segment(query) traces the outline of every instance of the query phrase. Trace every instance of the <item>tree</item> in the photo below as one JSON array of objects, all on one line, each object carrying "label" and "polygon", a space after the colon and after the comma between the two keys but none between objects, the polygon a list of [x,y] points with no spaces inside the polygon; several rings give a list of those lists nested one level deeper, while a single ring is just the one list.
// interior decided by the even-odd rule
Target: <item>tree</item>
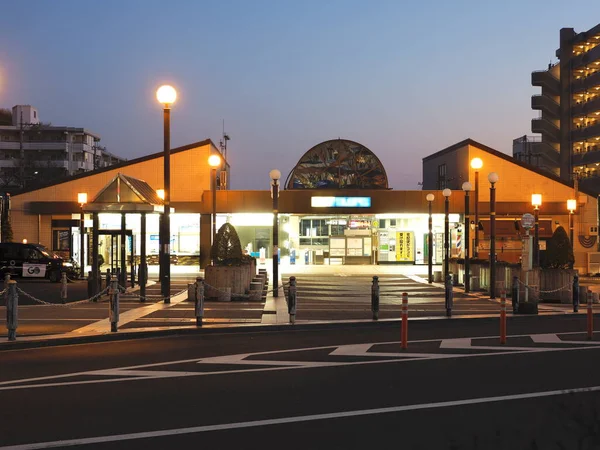
[{"label": "tree", "polygon": [[547,248],[543,259],[541,263],[542,268],[555,269],[572,269],[574,262],[574,256],[572,246],[568,236],[562,225],[556,228],[551,239],[547,243]]},{"label": "tree", "polygon": [[11,110],[3,108],[1,109],[0,110],[0,126],[8,126],[12,125],[12,114]]}]

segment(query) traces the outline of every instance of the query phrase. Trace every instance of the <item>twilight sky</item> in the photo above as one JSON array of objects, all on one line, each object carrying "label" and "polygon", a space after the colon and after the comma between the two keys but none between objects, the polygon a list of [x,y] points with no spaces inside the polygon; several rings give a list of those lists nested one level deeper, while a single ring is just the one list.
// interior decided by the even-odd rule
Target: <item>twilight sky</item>
[{"label": "twilight sky", "polygon": [[269,189],[269,170],[279,167],[285,179],[303,153],[321,141],[340,137],[357,141],[372,150],[385,166],[392,189],[420,189],[421,158],[469,137],[505,153],[512,154],[512,139],[530,133],[530,120],[538,114],[530,109],[530,97],[540,90],[531,86],[531,71],[544,69],[554,58],[562,26],[584,31],[600,22],[600,1],[591,1],[576,7],[563,0],[361,0],[187,0],[54,0],[5,1],[0,18],[0,108],[29,103],[38,108],[41,119],[56,125],[83,127],[102,135],[101,143],[110,151],[130,159],[162,151],[162,113],[155,99],[155,89],[165,82],[177,87],[179,98],[172,111],[172,148],[209,138],[218,146],[223,122],[230,137],[228,151],[233,189]]}]

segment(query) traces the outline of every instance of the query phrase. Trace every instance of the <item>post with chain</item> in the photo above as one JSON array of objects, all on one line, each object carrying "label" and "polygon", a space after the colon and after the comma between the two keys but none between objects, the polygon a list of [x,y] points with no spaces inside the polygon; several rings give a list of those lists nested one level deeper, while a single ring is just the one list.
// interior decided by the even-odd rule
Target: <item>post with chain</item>
[{"label": "post with chain", "polygon": [[512,283],[512,302],[513,314],[517,314],[518,313],[519,303],[519,290],[520,292],[519,280],[518,276],[513,276]]},{"label": "post with chain", "polygon": [[500,314],[500,344],[506,344],[506,291],[503,287],[501,290]]},{"label": "post with chain", "polygon": [[195,309],[196,323],[197,327],[202,327],[203,322],[204,308],[204,279],[201,277],[197,277],[195,284]]},{"label": "post with chain", "polygon": [[573,312],[577,314],[579,306],[580,301],[579,296],[579,278],[577,273],[576,272],[573,279],[572,294]]},{"label": "post with chain", "polygon": [[8,283],[9,283],[11,279],[11,275],[8,273],[6,273],[4,279],[4,287],[5,293],[4,297],[5,303],[6,304],[8,300]]},{"label": "post with chain", "polygon": [[587,294],[587,336],[588,340],[592,340],[593,338],[593,300],[592,291],[588,289]]},{"label": "post with chain", "polygon": [[7,280],[7,293],[8,293],[6,305],[7,322],[8,338],[9,341],[16,341],[16,332],[18,324],[18,302],[17,285],[16,281],[12,280]]},{"label": "post with chain", "polygon": [[408,295],[405,291],[402,295],[402,304],[401,311],[402,315],[401,334],[401,349],[407,349],[408,327]]},{"label": "post with chain", "polygon": [[65,304],[67,300],[67,279],[66,272],[62,272],[61,277],[61,300],[62,304]]},{"label": "post with chain", "polygon": [[379,313],[380,295],[380,289],[378,280],[378,276],[373,276],[372,287],[371,306],[372,312],[372,316],[373,320],[378,320]]},{"label": "post with chain", "polygon": [[452,314],[453,302],[453,295],[452,276],[447,272],[445,282],[445,300],[446,316],[450,318]]},{"label": "post with chain", "polygon": [[112,277],[110,269],[107,268],[106,271],[106,284],[105,288],[110,288],[111,286]]},{"label": "post with chain", "polygon": [[297,292],[296,281],[296,277],[292,276],[289,279],[288,302],[288,311],[290,318],[290,323],[294,324],[295,323]]},{"label": "post with chain", "polygon": [[118,279],[112,279],[109,293],[110,297],[110,307],[109,316],[111,324],[111,332],[118,332],[119,312],[119,297],[120,293]]}]

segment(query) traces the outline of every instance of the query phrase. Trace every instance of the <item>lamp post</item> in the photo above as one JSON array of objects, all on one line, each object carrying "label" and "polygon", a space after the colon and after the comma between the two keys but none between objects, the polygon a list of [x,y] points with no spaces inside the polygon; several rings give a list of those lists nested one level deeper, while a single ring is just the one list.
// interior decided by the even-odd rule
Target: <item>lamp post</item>
[{"label": "lamp post", "polygon": [[568,199],[567,202],[567,208],[569,211],[569,234],[571,245],[572,250],[574,250],[574,230],[573,215],[577,205],[576,199]]},{"label": "lamp post", "polygon": [[[218,154],[214,154],[209,156],[208,161],[209,166],[212,168],[211,173],[212,207],[212,244],[213,246],[216,239],[216,192],[217,188],[216,177],[217,179],[216,173],[217,167],[221,166],[221,158]],[[213,265],[216,263],[213,259]]]},{"label": "lamp post", "polygon": [[483,168],[483,163],[481,159],[477,157],[472,159],[470,163],[471,167],[475,170],[475,188],[474,193],[475,223],[475,230],[474,243],[473,256],[476,257],[478,256],[479,239],[479,211],[478,207],[479,191],[479,169]]},{"label": "lamp post", "polygon": [[539,267],[539,213],[539,209],[542,204],[542,194],[532,194],[531,202],[534,207],[534,220],[535,218],[534,227],[534,240],[533,244],[534,250],[534,262],[536,267]]},{"label": "lamp post", "polygon": [[278,297],[278,286],[279,278],[278,268],[279,262],[278,253],[278,206],[279,184],[279,180],[281,176],[281,171],[274,169],[269,172],[271,180],[273,204],[273,297]]},{"label": "lamp post", "polygon": [[425,197],[428,202],[428,264],[428,282],[431,284],[433,281],[433,270],[432,266],[433,260],[433,243],[432,220],[432,203],[434,199],[434,194],[430,193]]},{"label": "lamp post", "polygon": [[87,193],[78,193],[78,202],[81,208],[80,217],[80,277],[83,278],[85,277],[85,269],[84,246],[84,213],[83,208],[87,201]]},{"label": "lamp post", "polygon": [[446,315],[450,318],[452,307],[452,283],[451,276],[449,272],[449,242],[450,238],[449,225],[449,199],[452,193],[451,189],[446,188],[442,192],[445,199],[445,208],[444,231],[444,267],[445,301]]},{"label": "lamp post", "polygon": [[469,193],[472,189],[471,183],[467,181],[462,184],[462,188],[465,193],[465,202],[464,225],[465,232],[464,241],[464,257],[465,263],[464,286],[464,292],[466,293],[470,292],[470,237],[469,233],[470,229],[470,221],[469,202],[470,198]]},{"label": "lamp post", "polygon": [[176,90],[172,86],[164,85],[157,89],[156,95],[158,102],[163,105],[164,147],[164,209],[159,234],[161,256],[159,264],[160,268],[161,294],[164,299],[164,303],[170,303],[170,200],[171,196],[170,181],[170,108],[177,98]]},{"label": "lamp post", "polygon": [[493,172],[488,174],[488,180],[490,183],[490,252],[489,256],[490,260],[490,299],[495,299],[495,279],[496,255],[495,246],[496,232],[495,213],[496,192],[495,185],[498,181],[499,178],[497,173]]}]

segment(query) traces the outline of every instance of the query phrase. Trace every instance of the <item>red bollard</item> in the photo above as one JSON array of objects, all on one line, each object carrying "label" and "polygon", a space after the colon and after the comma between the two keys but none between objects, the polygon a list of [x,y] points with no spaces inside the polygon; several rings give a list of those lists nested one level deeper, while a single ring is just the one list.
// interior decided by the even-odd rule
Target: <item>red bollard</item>
[{"label": "red bollard", "polygon": [[505,344],[506,342],[506,293],[505,289],[501,290],[500,314],[500,344]]},{"label": "red bollard", "polygon": [[408,327],[408,295],[405,291],[402,295],[402,317],[401,340],[401,345],[402,349],[407,349]]},{"label": "red bollard", "polygon": [[587,292],[587,336],[588,340],[592,340],[593,338],[593,310],[592,303],[593,299],[592,297],[592,293],[589,289]]}]

